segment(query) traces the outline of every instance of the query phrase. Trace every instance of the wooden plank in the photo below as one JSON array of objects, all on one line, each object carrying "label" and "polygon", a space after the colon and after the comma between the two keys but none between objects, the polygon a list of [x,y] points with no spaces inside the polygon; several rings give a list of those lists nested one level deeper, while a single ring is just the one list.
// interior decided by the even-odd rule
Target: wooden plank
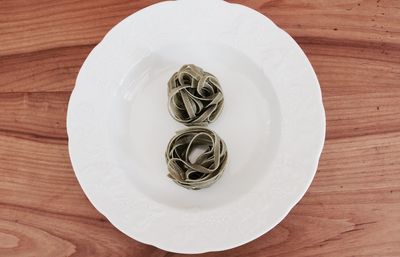
[{"label": "wooden plank", "polygon": [[[400,227],[391,225],[399,221],[400,205],[398,204],[400,197],[400,133],[328,140],[320,164],[319,170],[312,186],[301,202],[279,226],[269,233],[242,247],[225,252],[230,256],[322,256],[354,256],[363,252],[368,255],[395,256],[399,253]],[[96,256],[123,256],[130,249],[148,254],[158,253],[154,256],[162,256],[163,252],[152,247],[146,247],[128,239],[111,226],[88,202],[76,181],[70,166],[65,145],[39,142],[18,138],[0,136],[1,143],[0,152],[0,172],[5,177],[0,182],[1,207],[0,216],[0,239],[0,255],[11,256],[6,253],[25,253],[29,251],[38,252],[55,248],[59,250],[45,256],[64,256],[64,254],[76,252],[78,256],[87,254],[88,249],[96,252]],[[101,247],[101,242],[107,242],[107,247]],[[218,256],[217,252],[203,256]],[[19,244],[16,238],[25,243]]]},{"label": "wooden plank", "polygon": [[0,255],[10,257],[35,257],[39,256],[44,257],[87,256],[97,256],[101,257],[116,256],[149,256],[154,251],[161,252],[153,247],[147,247],[139,243],[132,240],[115,229],[110,223],[103,220],[96,220],[52,214],[39,211],[9,206],[5,207],[1,205],[0,212]]},{"label": "wooden plank", "polygon": [[[400,256],[400,23],[400,4],[394,0],[338,0],[330,1],[250,0],[236,1],[262,12],[293,36],[310,59],[321,83],[327,117],[327,140],[315,180],[305,196],[284,221],[270,232],[249,244],[221,253],[207,253],[199,256],[320,256]],[[40,0],[33,4],[23,0],[0,0],[0,227],[0,256],[167,256],[181,256],[144,245],[127,237],[117,230],[89,203],[75,177],[69,160],[65,123],[67,104],[78,71],[87,55],[111,27],[128,15],[157,1],[153,0],[128,1],[124,0],[77,1],[73,0],[50,1]]]},{"label": "wooden plank", "polygon": [[0,15],[0,36],[1,40],[0,49],[0,56],[20,54],[51,49],[62,48],[79,45],[89,45],[98,43],[108,30],[117,23],[127,16],[144,7],[156,2],[155,0],[141,0],[137,1],[123,0],[109,0],[87,1],[63,0],[55,2],[46,0],[35,1],[35,4],[30,4],[24,0],[1,0]]},{"label": "wooden plank", "polygon": [[[324,102],[327,113],[327,138],[346,137],[354,135],[364,135],[374,133],[395,132],[400,126],[400,106],[398,102],[400,91],[399,83],[400,79],[400,51],[391,51],[391,59],[384,56],[377,49],[364,49],[362,58],[357,57],[360,48],[304,43],[302,48],[308,53],[320,80],[324,98]],[[90,49],[73,48],[75,49],[64,49],[55,54],[54,61],[50,61],[45,57],[39,57],[37,62],[30,57],[22,59],[20,69],[9,69],[4,73],[0,85],[4,80],[4,84],[0,87],[0,91],[8,94],[1,98],[0,106],[8,105],[10,101],[19,101],[8,92],[20,92],[31,91],[35,92],[65,90],[71,90],[80,65],[83,61],[83,57]],[[12,116],[14,112],[9,108],[0,110],[7,119],[16,119]],[[21,79],[16,78],[30,70],[32,71],[31,76]],[[59,114],[64,116],[67,102],[66,92],[64,98],[64,111]],[[45,51],[44,55],[53,55]],[[362,67],[362,69],[353,69],[353,67]],[[3,67],[14,67],[11,64]],[[22,113],[23,118],[27,116]],[[21,94],[17,94],[20,99]]]},{"label": "wooden plank", "polygon": [[273,20],[279,27],[284,28],[291,36],[313,39],[335,40],[344,45],[380,46],[398,49],[400,41],[400,28],[398,25],[398,20],[400,16],[400,6],[398,1],[394,0],[351,0],[317,1],[301,0],[297,1],[285,0],[272,0],[268,1],[258,0],[238,0],[232,2],[238,2],[257,10]]},{"label": "wooden plank", "polygon": [[400,50],[389,50],[390,54],[379,49],[335,45],[335,41],[327,45],[317,41],[303,41],[301,45],[309,57],[318,76],[322,90],[327,119],[327,138],[347,137],[399,131],[400,125],[400,107],[398,103],[400,98]]},{"label": "wooden plank", "polygon": [[67,106],[70,94],[70,92],[58,92],[56,93],[6,93],[0,94],[0,135],[8,135],[36,139],[39,141],[44,142],[51,140],[67,140],[66,129],[66,118]]},{"label": "wooden plank", "polygon": [[[344,75],[351,81],[368,82],[368,84],[381,84],[376,81],[382,71],[392,73],[391,78],[385,79],[385,83],[397,81],[399,74],[400,46],[400,29],[396,26],[400,11],[394,12],[397,7],[395,1],[385,1],[372,6],[370,1],[358,5],[357,1],[347,1],[343,3],[321,4],[317,2],[298,4],[288,1],[244,1],[244,3],[257,9],[273,19],[280,26],[289,32],[301,45],[311,59],[314,66],[321,64],[328,66],[330,74],[325,74],[327,79],[320,77],[319,67],[315,68],[322,83],[327,80],[332,81],[331,77],[336,75],[334,71],[346,68]],[[17,1],[3,1],[5,8],[13,8],[14,12],[7,13],[0,17],[5,22],[0,22],[0,36],[3,40],[0,49],[0,74],[3,78],[0,82],[0,92],[64,91],[72,89],[78,71],[84,59],[90,51],[113,25],[120,21],[108,16],[113,12],[120,14],[121,20],[128,11],[133,12],[141,6],[145,6],[155,1],[143,1],[124,3],[117,1],[112,6],[108,0],[95,3],[96,7],[88,2],[81,7],[69,0],[61,1],[60,6],[64,4],[67,9],[64,20],[59,21],[62,25],[49,23],[45,26],[40,21],[44,18],[35,13],[23,13],[38,7],[22,5]],[[37,42],[36,33],[49,35],[39,40],[54,40],[53,33],[48,31],[51,27],[56,25],[64,37],[71,37],[71,43],[62,42],[58,44],[52,42],[43,42],[44,46],[25,46],[19,37],[23,37],[30,42]],[[63,12],[61,7],[54,8],[53,3],[46,1],[41,1],[36,4],[42,7],[40,11],[48,20],[55,16],[51,13]],[[361,80],[357,77],[347,77],[353,71],[360,75],[367,73],[369,75]],[[44,26],[36,26],[34,31],[26,24],[28,20]],[[18,44],[12,43],[9,50],[4,42],[10,36],[10,42],[18,42]],[[341,56],[328,65],[327,61],[335,57],[338,50]],[[107,27],[95,26],[99,21],[107,22]],[[24,46],[26,50],[12,50],[16,46]],[[87,33],[80,30],[82,26],[88,26]],[[93,39],[88,41],[83,38],[91,35]],[[315,53],[320,57],[313,62]],[[387,15],[377,15],[383,10]],[[84,21],[88,17],[92,17],[90,22]],[[332,14],[333,18],[327,18],[327,14]],[[328,89],[324,90],[336,90],[336,86]],[[317,20],[321,23],[316,25],[313,20]],[[348,66],[341,66],[342,63],[348,63]],[[67,33],[61,29],[73,31]],[[78,13],[75,8],[81,9]],[[346,33],[341,30],[341,25]],[[126,10],[121,13],[120,9]],[[69,25],[76,21],[80,22]]]},{"label": "wooden plank", "polygon": [[70,215],[91,217],[96,219],[100,217],[83,195],[82,190],[77,182],[76,178],[71,166],[67,149],[67,145],[65,141],[51,142],[41,142],[27,138],[23,138],[10,136],[0,136],[1,141],[0,148],[0,173],[2,178],[0,184],[0,203],[15,206],[24,206],[28,211],[38,209],[44,210],[55,213],[61,213],[65,215]]},{"label": "wooden plank", "polygon": [[[2,42],[0,49],[0,56],[44,50],[44,49],[93,44],[98,42],[110,28],[125,17],[134,12],[157,1],[153,0],[127,1],[123,0],[114,0],[86,1],[79,3],[73,0],[63,0],[56,3],[45,0],[36,1],[34,5],[25,4],[25,0],[2,0],[0,20],[0,35]],[[331,38],[358,41],[368,44],[380,42],[389,45],[397,45],[400,41],[399,35],[400,29],[397,25],[399,15],[398,2],[394,0],[378,1],[358,1],[360,0],[319,2],[303,0],[299,1],[278,1],[247,0],[239,2],[256,9],[270,17],[280,26],[296,37],[301,35],[305,37],[320,38]]]},{"label": "wooden plank", "polygon": [[0,93],[21,92],[43,92],[66,91],[72,91],[75,83],[76,77],[81,66],[94,45],[80,46],[45,50],[29,53],[12,55],[0,57]]}]

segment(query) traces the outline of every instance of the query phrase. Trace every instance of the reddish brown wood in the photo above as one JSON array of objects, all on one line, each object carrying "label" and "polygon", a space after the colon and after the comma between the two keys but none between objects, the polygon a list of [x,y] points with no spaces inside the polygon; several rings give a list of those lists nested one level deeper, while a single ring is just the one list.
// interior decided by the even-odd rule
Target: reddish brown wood
[{"label": "reddish brown wood", "polygon": [[[294,37],[306,53],[314,67],[321,84],[327,116],[327,139],[315,180],[304,198],[276,228],[258,239],[243,246],[223,252],[205,254],[201,256],[328,256],[400,256],[400,2],[395,0],[334,0],[330,1],[292,0],[245,0],[240,2],[265,14]],[[98,0],[80,1],[70,0],[52,1],[0,0],[0,256],[10,257],[105,256],[178,256],[138,242],[124,235],[112,226],[88,201],[75,178],[68,155],[65,119],[68,100],[78,71],[87,55],[111,27],[128,15],[157,1],[153,0]]]}]

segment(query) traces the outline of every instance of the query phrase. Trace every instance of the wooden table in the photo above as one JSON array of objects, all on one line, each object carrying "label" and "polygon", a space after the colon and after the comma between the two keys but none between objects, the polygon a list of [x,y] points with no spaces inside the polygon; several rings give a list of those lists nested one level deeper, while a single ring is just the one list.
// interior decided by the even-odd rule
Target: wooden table
[{"label": "wooden table", "polygon": [[[400,256],[400,1],[392,0],[269,0],[247,0],[242,3],[263,13],[292,35],[305,51],[315,69],[321,84],[327,116],[327,139],[315,180],[303,199],[276,228],[251,243],[225,252],[204,254],[204,256],[381,256]],[[78,71],[87,55],[111,27],[130,14],[157,1],[153,0],[90,0],[86,1],[64,0],[56,1],[0,0],[0,257],[25,256],[43,257],[72,256],[178,256],[138,242],[124,235],[112,226],[89,202],[78,184],[71,166],[67,148],[66,119],[67,104]]]}]

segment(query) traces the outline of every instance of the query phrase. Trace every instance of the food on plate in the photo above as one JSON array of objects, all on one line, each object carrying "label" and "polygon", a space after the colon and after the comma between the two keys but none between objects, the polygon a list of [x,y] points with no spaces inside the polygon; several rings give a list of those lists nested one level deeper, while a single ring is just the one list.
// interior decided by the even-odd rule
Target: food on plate
[{"label": "food on plate", "polygon": [[213,131],[204,127],[194,126],[178,131],[175,136],[171,139],[167,147],[166,154],[166,159],[168,167],[169,176],[175,183],[188,189],[196,190],[208,187],[220,178],[226,165],[228,154],[225,142]]},{"label": "food on plate", "polygon": [[173,118],[179,122],[187,126],[191,126],[206,125],[214,121],[218,117],[222,110],[224,101],[222,90],[218,79],[213,75],[205,71],[201,68],[192,64],[182,65],[179,71],[173,74],[168,83],[168,99],[169,111]]}]

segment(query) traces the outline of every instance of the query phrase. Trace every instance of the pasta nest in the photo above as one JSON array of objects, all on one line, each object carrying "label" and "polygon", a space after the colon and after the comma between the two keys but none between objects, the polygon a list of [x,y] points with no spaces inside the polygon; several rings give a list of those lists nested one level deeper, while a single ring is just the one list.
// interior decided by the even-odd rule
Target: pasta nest
[{"label": "pasta nest", "polygon": [[195,190],[204,188],[209,186],[220,178],[226,165],[228,154],[225,142],[213,131],[204,127],[190,127],[183,130],[176,132],[176,134],[169,142],[166,152],[166,159],[168,166],[169,176],[174,182],[186,188]]},{"label": "pasta nest", "polygon": [[169,111],[173,118],[177,121],[189,126],[207,125],[209,123],[213,122],[219,115],[223,107],[224,99],[221,87],[218,80],[215,76],[192,64],[182,66],[179,71],[173,74],[168,83]]}]

